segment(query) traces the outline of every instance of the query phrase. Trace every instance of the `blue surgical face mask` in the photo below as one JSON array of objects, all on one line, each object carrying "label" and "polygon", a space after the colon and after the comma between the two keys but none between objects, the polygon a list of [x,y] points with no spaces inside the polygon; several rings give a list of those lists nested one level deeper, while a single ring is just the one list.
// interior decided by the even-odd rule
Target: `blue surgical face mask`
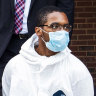
[{"label": "blue surgical face mask", "polygon": [[44,32],[49,34],[49,42],[46,42],[42,37],[42,39],[45,43],[46,47],[50,50],[54,52],[58,52],[62,51],[67,47],[70,40],[69,39],[69,32],[63,30],[54,32],[47,32],[42,29],[43,31]]}]

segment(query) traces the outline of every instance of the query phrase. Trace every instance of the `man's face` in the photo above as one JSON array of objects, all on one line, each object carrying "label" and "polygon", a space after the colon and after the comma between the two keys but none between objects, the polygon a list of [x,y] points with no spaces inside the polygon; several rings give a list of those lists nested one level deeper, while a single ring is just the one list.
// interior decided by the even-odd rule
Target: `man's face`
[{"label": "man's face", "polygon": [[56,29],[58,30],[53,30],[50,25],[54,25],[52,26],[57,25],[62,25],[69,24],[68,19],[66,15],[67,14],[65,14],[62,12],[55,12],[48,14],[47,18],[47,22],[43,25],[49,25],[49,28],[48,26],[44,26],[43,29],[48,32],[59,31],[61,30]]},{"label": "man's face", "polygon": [[[66,25],[69,24],[68,19],[66,15],[67,14],[65,14],[62,12],[55,12],[48,14],[47,18],[47,22],[43,25],[49,25],[47,26],[43,26],[43,30],[45,30],[47,32],[54,32],[62,30],[64,30],[62,26]],[[43,32],[43,38],[46,40],[44,41],[49,41],[49,35],[47,33]],[[57,26],[61,26],[60,28]],[[67,31],[67,30],[66,29],[66,31]]]}]

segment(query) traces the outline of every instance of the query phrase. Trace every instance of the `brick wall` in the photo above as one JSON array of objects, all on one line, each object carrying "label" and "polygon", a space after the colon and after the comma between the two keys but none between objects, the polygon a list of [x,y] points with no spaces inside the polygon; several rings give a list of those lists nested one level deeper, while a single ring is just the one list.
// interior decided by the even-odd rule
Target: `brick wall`
[{"label": "brick wall", "polygon": [[74,25],[72,37],[71,41],[70,48],[73,52],[73,54],[83,61],[84,63],[87,67],[91,73],[94,79],[94,83],[96,86],[96,0],[75,0],[75,5],[74,20]]}]

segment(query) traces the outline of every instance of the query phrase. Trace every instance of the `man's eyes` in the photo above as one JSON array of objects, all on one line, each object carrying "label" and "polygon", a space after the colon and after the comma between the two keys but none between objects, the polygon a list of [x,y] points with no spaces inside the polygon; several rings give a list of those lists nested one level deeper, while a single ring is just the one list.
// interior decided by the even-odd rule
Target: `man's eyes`
[{"label": "man's eyes", "polygon": [[50,27],[54,29],[58,28],[60,26],[56,25],[51,25]]}]

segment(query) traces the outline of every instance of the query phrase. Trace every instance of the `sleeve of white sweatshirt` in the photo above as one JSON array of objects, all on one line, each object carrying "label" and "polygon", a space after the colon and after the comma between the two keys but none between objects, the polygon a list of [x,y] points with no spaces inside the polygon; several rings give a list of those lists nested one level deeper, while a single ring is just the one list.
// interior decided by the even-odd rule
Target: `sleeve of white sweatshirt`
[{"label": "sleeve of white sweatshirt", "polygon": [[70,62],[73,62],[71,63],[70,64],[70,71],[71,69],[70,73],[71,79],[72,83],[71,81],[72,86],[73,96],[94,96],[94,92],[93,79],[88,69],[83,63],[84,62],[82,62],[76,57],[72,55],[70,55],[70,59],[71,57]]},{"label": "sleeve of white sweatshirt", "polygon": [[3,73],[2,82],[2,95],[5,96],[11,96],[9,95],[10,93],[10,89],[11,81],[12,67],[12,63],[10,61],[6,66]]},{"label": "sleeve of white sweatshirt", "polygon": [[86,77],[86,78],[79,81],[75,84],[74,85],[72,89],[73,89],[73,93],[74,95],[72,96],[94,96],[94,91],[93,84],[93,80],[91,76],[89,77],[90,76]]}]

